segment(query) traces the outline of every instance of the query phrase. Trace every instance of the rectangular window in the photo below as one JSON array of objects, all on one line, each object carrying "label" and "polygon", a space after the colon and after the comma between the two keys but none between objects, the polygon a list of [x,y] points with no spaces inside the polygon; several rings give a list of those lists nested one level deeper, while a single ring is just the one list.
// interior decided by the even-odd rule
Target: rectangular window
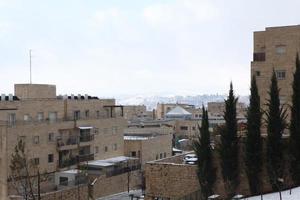
[{"label": "rectangular window", "polygon": [[79,120],[80,118],[80,111],[78,110],[76,111],[74,111],[74,120]]},{"label": "rectangular window", "polygon": [[59,185],[67,186],[68,184],[68,177],[59,177]]},{"label": "rectangular window", "polygon": [[118,129],[119,128],[115,126],[113,127],[112,128],[112,134],[117,134]]},{"label": "rectangular window", "polygon": [[25,122],[26,121],[30,121],[30,115],[29,114],[25,114],[23,118]]},{"label": "rectangular window", "polygon": [[95,153],[99,153],[99,147],[97,145],[95,148]]},{"label": "rectangular window", "polygon": [[136,157],[136,152],[134,151],[131,152],[131,157]]},{"label": "rectangular window", "polygon": [[35,144],[39,144],[39,136],[34,136],[33,139],[33,143]]},{"label": "rectangular window", "polygon": [[263,52],[259,53],[254,53],[253,56],[253,61],[260,61],[261,62],[266,60],[265,57],[265,53]]},{"label": "rectangular window", "polygon": [[85,117],[88,118],[89,118],[89,110],[85,110]]},{"label": "rectangular window", "polygon": [[166,152],[164,152],[164,158],[166,158]]},{"label": "rectangular window", "polygon": [[105,145],[104,151],[107,152],[108,151],[108,147],[106,146]]},{"label": "rectangular window", "polygon": [[163,157],[163,154],[161,152],[160,154],[160,159],[164,158]]},{"label": "rectangular window", "polygon": [[34,166],[35,165],[39,165],[39,158],[34,158],[33,161]]},{"label": "rectangular window", "polygon": [[49,142],[53,142],[54,140],[54,132],[53,134],[52,132],[48,134],[48,140]]},{"label": "rectangular window", "polygon": [[37,112],[37,119],[39,122],[44,120],[44,113],[43,112],[39,112],[38,114]]},{"label": "rectangular window", "polygon": [[57,112],[49,112],[48,116],[49,118],[49,122],[56,122],[57,118]]},{"label": "rectangular window", "polygon": [[188,126],[182,126],[181,125],[180,130],[188,130]]},{"label": "rectangular window", "polygon": [[276,71],[276,75],[278,80],[282,80],[285,79],[286,73],[286,71],[284,70],[276,70],[275,73]]},{"label": "rectangular window", "polygon": [[158,160],[159,156],[160,155],[156,154],[156,160]]},{"label": "rectangular window", "polygon": [[258,77],[261,75],[260,71],[255,71],[255,76]]},{"label": "rectangular window", "polygon": [[15,126],[16,124],[16,114],[14,113],[9,113],[8,116],[8,122],[10,126]]},{"label": "rectangular window", "polygon": [[54,159],[54,158],[53,154],[48,154],[48,163],[53,163]]},{"label": "rectangular window", "polygon": [[281,55],[281,54],[285,54],[286,52],[286,46],[284,45],[277,45],[276,48],[276,54]]},{"label": "rectangular window", "polygon": [[114,144],[113,146],[113,150],[115,150],[116,152],[117,148],[117,144]]}]

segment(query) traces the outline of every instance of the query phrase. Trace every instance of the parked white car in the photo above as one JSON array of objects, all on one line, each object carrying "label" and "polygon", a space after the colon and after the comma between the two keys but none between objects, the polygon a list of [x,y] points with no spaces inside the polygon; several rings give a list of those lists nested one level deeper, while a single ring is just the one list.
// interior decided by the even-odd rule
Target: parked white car
[{"label": "parked white car", "polygon": [[196,164],[197,160],[198,160],[196,154],[186,154],[183,159],[183,162],[186,164],[192,164],[190,165]]}]

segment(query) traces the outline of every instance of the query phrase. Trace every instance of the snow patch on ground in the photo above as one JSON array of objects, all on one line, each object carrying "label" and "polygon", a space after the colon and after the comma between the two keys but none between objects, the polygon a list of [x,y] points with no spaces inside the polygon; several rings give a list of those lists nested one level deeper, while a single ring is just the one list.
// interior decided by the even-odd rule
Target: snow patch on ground
[{"label": "snow patch on ground", "polygon": [[[300,200],[300,187],[296,187],[298,188],[294,188],[291,190],[291,194],[290,195],[290,190],[286,190],[281,192],[282,196],[282,200]],[[279,192],[274,192],[276,193],[272,193],[263,195],[263,200],[278,200],[280,199]],[[255,196],[253,197],[245,198],[245,200],[261,200],[261,197],[259,196]]]}]

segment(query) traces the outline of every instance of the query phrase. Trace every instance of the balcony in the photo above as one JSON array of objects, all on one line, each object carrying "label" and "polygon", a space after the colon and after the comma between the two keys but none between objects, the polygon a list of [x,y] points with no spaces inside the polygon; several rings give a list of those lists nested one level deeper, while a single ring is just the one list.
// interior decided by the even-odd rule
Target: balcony
[{"label": "balcony", "polygon": [[78,148],[78,141],[76,137],[69,137],[68,139],[64,140],[60,138],[57,138],[57,148],[59,151],[66,150],[74,149]]},{"label": "balcony", "polygon": [[79,155],[79,162],[82,162],[94,160],[94,154],[82,154],[84,155]]},{"label": "balcony", "polygon": [[94,135],[81,135],[80,138],[80,142],[89,142],[94,140]]}]

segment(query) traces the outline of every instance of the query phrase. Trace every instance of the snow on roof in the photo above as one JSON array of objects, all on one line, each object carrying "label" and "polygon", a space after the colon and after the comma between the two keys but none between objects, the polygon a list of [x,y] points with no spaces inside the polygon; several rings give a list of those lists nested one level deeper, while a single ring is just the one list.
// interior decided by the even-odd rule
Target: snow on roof
[{"label": "snow on roof", "polygon": [[183,108],[179,106],[177,106],[171,110],[166,114],[167,116],[170,115],[192,115],[191,113],[187,111]]},{"label": "snow on roof", "polygon": [[103,160],[98,160],[90,161],[86,164],[89,166],[98,167],[106,167],[113,166],[118,163],[121,162],[131,160],[137,159],[135,158],[123,156],[117,156],[119,157],[115,157]]},{"label": "snow on roof", "polygon": [[80,172],[80,170],[74,169],[70,169],[72,170],[61,171],[57,173],[61,173],[72,174],[76,174]]},{"label": "snow on roof", "polygon": [[132,136],[124,136],[124,140],[147,140],[152,138],[154,137],[140,136],[136,136],[130,135]]},{"label": "snow on roof", "polygon": [[80,126],[77,128],[82,129],[84,130],[85,129],[92,129],[94,127],[88,126]]}]

